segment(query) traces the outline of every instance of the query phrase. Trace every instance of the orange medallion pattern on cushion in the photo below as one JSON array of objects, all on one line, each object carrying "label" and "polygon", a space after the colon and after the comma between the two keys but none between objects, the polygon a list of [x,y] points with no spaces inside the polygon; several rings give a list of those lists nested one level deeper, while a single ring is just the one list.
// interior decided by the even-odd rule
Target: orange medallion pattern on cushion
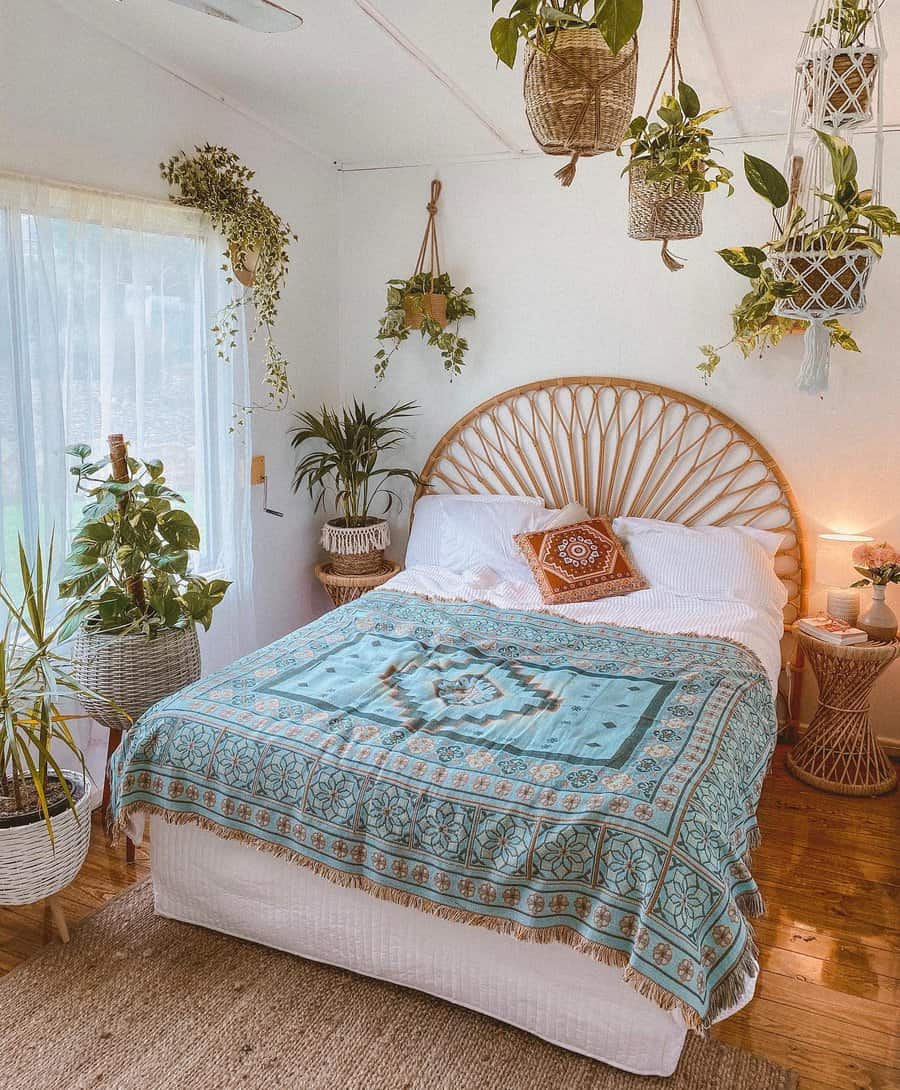
[{"label": "orange medallion pattern on cushion", "polygon": [[607,519],[598,517],[560,528],[517,534],[514,539],[530,567],[545,603],[554,604],[584,602],[646,589],[648,585],[630,562],[623,547],[613,532]]}]

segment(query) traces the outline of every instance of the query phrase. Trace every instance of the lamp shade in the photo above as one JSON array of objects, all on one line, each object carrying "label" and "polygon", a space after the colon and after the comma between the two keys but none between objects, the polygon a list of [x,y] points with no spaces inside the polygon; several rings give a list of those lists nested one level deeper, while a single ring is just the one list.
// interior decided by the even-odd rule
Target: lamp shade
[{"label": "lamp shade", "polygon": [[867,536],[835,533],[819,534],[817,545],[815,561],[816,582],[827,587],[846,588],[859,577],[853,568],[852,551],[860,544],[873,542],[873,538]]}]

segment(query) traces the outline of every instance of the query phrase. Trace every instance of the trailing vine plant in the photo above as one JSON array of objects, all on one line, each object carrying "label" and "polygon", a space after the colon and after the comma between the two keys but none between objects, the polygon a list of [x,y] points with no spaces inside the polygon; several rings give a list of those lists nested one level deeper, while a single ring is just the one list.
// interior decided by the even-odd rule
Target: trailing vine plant
[{"label": "trailing vine plant", "polygon": [[[417,272],[407,280],[394,279],[387,282],[387,305],[380,322],[377,340],[389,344],[390,348],[380,347],[375,356],[375,373],[380,380],[384,377],[390,360],[399,347],[407,340],[412,330],[408,322],[404,299],[408,299],[421,315],[420,334],[429,347],[436,347],[440,352],[444,368],[452,377],[462,374],[468,342],[459,332],[460,321],[466,317],[474,317],[476,313],[470,299],[473,293],[469,286],[459,290],[453,286],[448,273]],[[433,316],[426,303],[430,295],[446,296],[446,320],[454,325],[454,332],[444,328]]]},{"label": "trailing vine plant", "polygon": [[240,407],[235,418],[236,426],[243,426],[245,414],[258,407],[281,411],[294,396],[288,374],[288,360],[276,344],[272,332],[277,319],[281,293],[290,263],[289,246],[298,237],[286,222],[266,204],[252,183],[254,172],[244,165],[239,156],[224,146],[208,144],[195,147],[193,156],[181,151],[159,166],[163,179],[180,192],[169,195],[172,203],[201,210],[228,243],[222,268],[230,285],[237,279],[245,288],[244,292],[225,306],[212,330],[215,336],[218,358],[227,363],[236,347],[241,307],[252,305],[255,318],[247,333],[252,342],[262,329],[265,338],[264,383],[268,388],[267,405]]},{"label": "trailing vine plant", "polygon": [[[599,30],[613,54],[617,54],[631,39],[637,31],[643,12],[643,0],[514,0],[507,16],[496,19],[491,30],[491,46],[498,59],[510,68],[514,68],[519,41],[524,40],[538,50],[550,53],[555,43],[556,34],[559,30],[595,28]],[[491,0],[492,10],[496,10],[502,0]]]}]

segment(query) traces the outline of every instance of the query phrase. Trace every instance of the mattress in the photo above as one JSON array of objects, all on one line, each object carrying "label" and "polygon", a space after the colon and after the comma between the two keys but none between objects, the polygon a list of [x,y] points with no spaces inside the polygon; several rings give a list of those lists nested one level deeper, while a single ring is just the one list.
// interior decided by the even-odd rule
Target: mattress
[{"label": "mattress", "polygon": [[[150,818],[155,908],[160,914],[428,993],[524,1029],[552,1043],[640,1075],[669,1075],[675,1070],[687,1031],[678,1014],[662,1010],[621,980],[621,971],[601,964],[559,944],[531,944],[485,929],[445,920],[333,884],[302,867],[191,825],[171,825],[156,816]],[[741,1002],[751,999],[752,987]]]}]

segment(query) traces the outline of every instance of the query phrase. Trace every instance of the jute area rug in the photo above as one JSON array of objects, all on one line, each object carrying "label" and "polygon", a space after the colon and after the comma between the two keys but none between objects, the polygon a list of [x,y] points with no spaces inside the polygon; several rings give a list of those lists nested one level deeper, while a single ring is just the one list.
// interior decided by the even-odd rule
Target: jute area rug
[{"label": "jute area rug", "polygon": [[0,980],[1,1069],[3,1090],[288,1090],[644,1090],[794,1090],[795,1075],[761,1058],[691,1034],[676,1075],[668,1080],[633,1076],[544,1043],[523,1032],[433,998],[154,915],[149,880],[121,896],[75,929],[69,946],[53,945]]}]

